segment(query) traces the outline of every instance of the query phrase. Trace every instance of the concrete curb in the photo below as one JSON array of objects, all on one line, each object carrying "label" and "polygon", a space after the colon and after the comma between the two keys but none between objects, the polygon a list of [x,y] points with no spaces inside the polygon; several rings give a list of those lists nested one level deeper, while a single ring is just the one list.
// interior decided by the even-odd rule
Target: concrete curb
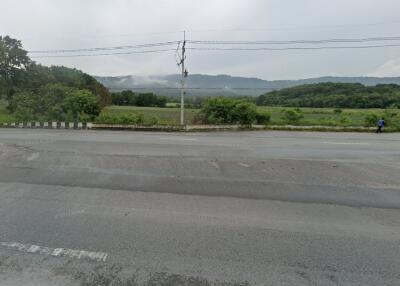
[{"label": "concrete curb", "polygon": [[0,128],[19,128],[40,129],[88,129],[92,128],[92,123],[78,122],[21,122],[19,123],[0,123]]},{"label": "concrete curb", "polygon": [[[65,129],[86,130],[90,129],[97,130],[116,130],[139,131],[153,131],[176,132],[194,132],[231,131],[260,130],[271,130],[294,131],[310,131],[333,132],[373,132],[376,127],[365,127],[351,126],[347,127],[333,126],[305,126],[283,125],[254,125],[250,126],[236,125],[187,125],[183,126],[175,125],[156,125],[152,126],[134,125],[103,124],[75,122],[25,122],[23,123],[0,123],[0,128],[23,128],[58,129]],[[398,132],[398,130],[386,128],[385,132]]]}]

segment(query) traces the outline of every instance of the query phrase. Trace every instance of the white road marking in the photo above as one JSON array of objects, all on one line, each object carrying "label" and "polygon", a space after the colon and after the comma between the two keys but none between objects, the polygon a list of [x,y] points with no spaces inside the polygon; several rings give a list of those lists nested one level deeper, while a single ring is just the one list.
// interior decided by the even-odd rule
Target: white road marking
[{"label": "white road marking", "polygon": [[35,136],[54,136],[52,137],[60,136],[60,134],[43,133],[31,133],[28,135]]},{"label": "white road marking", "polygon": [[239,163],[240,166],[248,168],[251,166],[245,163],[241,163],[243,162]]},{"label": "white road marking", "polygon": [[209,161],[208,163],[210,164],[217,169],[220,169],[220,167],[217,161]]},{"label": "white road marking", "polygon": [[40,154],[38,153],[34,153],[30,155],[27,159],[29,161],[31,161],[39,158]]},{"label": "white road marking", "polygon": [[55,219],[69,217],[77,215],[80,215],[85,213],[85,210],[74,210],[72,211],[66,212],[58,214],[57,213],[54,217]]},{"label": "white road marking", "polygon": [[56,248],[44,247],[36,245],[25,244],[14,242],[1,242],[1,246],[6,248],[23,252],[31,253],[35,253],[54,256],[57,257],[61,256],[64,257],[75,258],[80,259],[84,258],[96,261],[101,261],[105,262],[107,258],[108,254],[103,252],[93,252],[89,251],[68,249],[60,248]]},{"label": "white road marking", "polygon": [[180,141],[178,140],[185,141],[197,141],[197,139],[195,138],[188,138],[172,137],[161,137],[158,139],[163,140],[176,140]]},{"label": "white road marking", "polygon": [[321,142],[324,144],[339,145],[370,145],[370,143],[362,142]]}]

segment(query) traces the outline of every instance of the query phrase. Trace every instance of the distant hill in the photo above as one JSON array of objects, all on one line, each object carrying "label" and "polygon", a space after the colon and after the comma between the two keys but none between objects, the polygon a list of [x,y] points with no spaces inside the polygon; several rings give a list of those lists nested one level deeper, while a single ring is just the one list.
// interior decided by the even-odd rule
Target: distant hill
[{"label": "distant hill", "polygon": [[[383,78],[373,77],[324,77],[295,80],[278,80],[270,81],[257,78],[238,77],[226,75],[213,75],[193,74],[188,77],[186,83],[188,95],[204,96],[205,95],[230,95],[245,96],[243,95],[257,96],[271,91],[305,84],[309,84],[325,82],[344,83],[360,83],[367,86],[372,86],[378,84],[400,84],[400,77],[387,77]],[[96,79],[112,91],[127,89],[146,92],[154,92],[161,95],[179,95],[180,75],[174,73],[173,75],[157,76],[132,76],[134,75],[112,77],[104,76],[95,76]]]},{"label": "distant hill", "polygon": [[256,100],[257,105],[276,106],[301,107],[316,107],[321,108],[325,107],[338,108],[388,108],[386,107],[400,108],[400,85],[392,84],[380,84],[372,86],[368,86],[357,83],[341,83],[323,82],[325,83],[306,84],[270,92],[259,96]]}]

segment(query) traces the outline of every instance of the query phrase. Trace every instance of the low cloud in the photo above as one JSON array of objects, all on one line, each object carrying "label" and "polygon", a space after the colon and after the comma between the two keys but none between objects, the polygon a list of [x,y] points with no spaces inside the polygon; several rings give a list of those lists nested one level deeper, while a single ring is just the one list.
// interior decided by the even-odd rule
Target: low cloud
[{"label": "low cloud", "polygon": [[384,77],[396,77],[400,76],[400,58],[396,58],[388,61],[377,68],[373,73],[369,74],[369,76]]}]

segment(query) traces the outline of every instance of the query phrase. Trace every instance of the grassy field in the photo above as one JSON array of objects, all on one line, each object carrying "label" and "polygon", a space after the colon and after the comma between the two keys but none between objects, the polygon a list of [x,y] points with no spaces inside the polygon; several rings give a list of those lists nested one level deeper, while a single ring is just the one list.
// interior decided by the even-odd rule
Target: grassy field
[{"label": "grassy field", "polygon": [[[142,114],[145,118],[151,116],[159,118],[161,124],[170,124],[174,125],[179,124],[180,120],[180,108],[172,108],[168,107],[164,108],[152,107],[147,107],[125,106],[107,106],[102,112],[107,114],[124,114],[131,113]],[[195,115],[198,111],[194,109],[185,109],[185,121],[188,125],[192,122]]]},{"label": "grassy field", "polygon": [[[298,125],[309,126],[313,125],[336,126],[365,126],[365,118],[367,114],[374,113],[379,115],[383,115],[386,111],[382,109],[342,109],[340,113],[335,113],[335,109],[331,108],[300,108],[294,110],[300,110],[303,117],[295,124]],[[271,113],[271,120],[270,124],[276,125],[280,125],[287,124],[287,121],[285,119],[285,111],[294,108],[276,107],[258,107],[258,110],[265,112]],[[400,111],[395,111],[400,114]]]},{"label": "grassy field", "polygon": [[[331,108],[299,108],[300,111],[303,117],[294,125],[312,126],[310,125],[339,126],[365,126],[365,117],[369,114],[373,113],[387,117],[391,114],[395,114],[398,119],[400,116],[400,110],[396,109],[342,109],[340,113]],[[102,111],[105,113],[132,113],[142,114],[145,116],[157,116],[160,120],[161,124],[179,124],[180,108],[174,108],[141,107],[129,106],[109,106]],[[288,124],[287,120],[285,120],[285,111],[294,108],[274,107],[258,107],[258,111],[267,112],[271,114],[271,119],[270,124],[275,125],[281,125]],[[198,110],[194,109],[186,109],[186,122],[191,123]]]},{"label": "grassy field", "polygon": [[[365,119],[367,115],[373,113],[379,116],[384,116],[389,124],[389,126],[397,126],[396,129],[400,129],[400,109],[347,109],[337,110],[330,108],[300,108],[295,110],[299,111],[302,117],[299,121],[293,124],[288,122],[285,118],[285,111],[294,108],[274,107],[258,107],[259,111],[271,113],[271,120],[269,124],[274,125],[281,125],[290,124],[304,126],[313,126],[317,125],[328,126],[365,126]],[[180,119],[180,109],[171,107],[164,108],[152,107],[120,106],[108,106],[102,110],[102,114],[142,114],[144,118],[149,118],[154,117],[158,118],[159,124],[168,125],[175,125],[179,124]],[[0,100],[0,123],[7,122],[11,122],[15,121],[14,117],[7,111],[5,102]],[[185,109],[185,120],[187,124],[192,124],[195,116],[199,110],[195,109]]]}]

